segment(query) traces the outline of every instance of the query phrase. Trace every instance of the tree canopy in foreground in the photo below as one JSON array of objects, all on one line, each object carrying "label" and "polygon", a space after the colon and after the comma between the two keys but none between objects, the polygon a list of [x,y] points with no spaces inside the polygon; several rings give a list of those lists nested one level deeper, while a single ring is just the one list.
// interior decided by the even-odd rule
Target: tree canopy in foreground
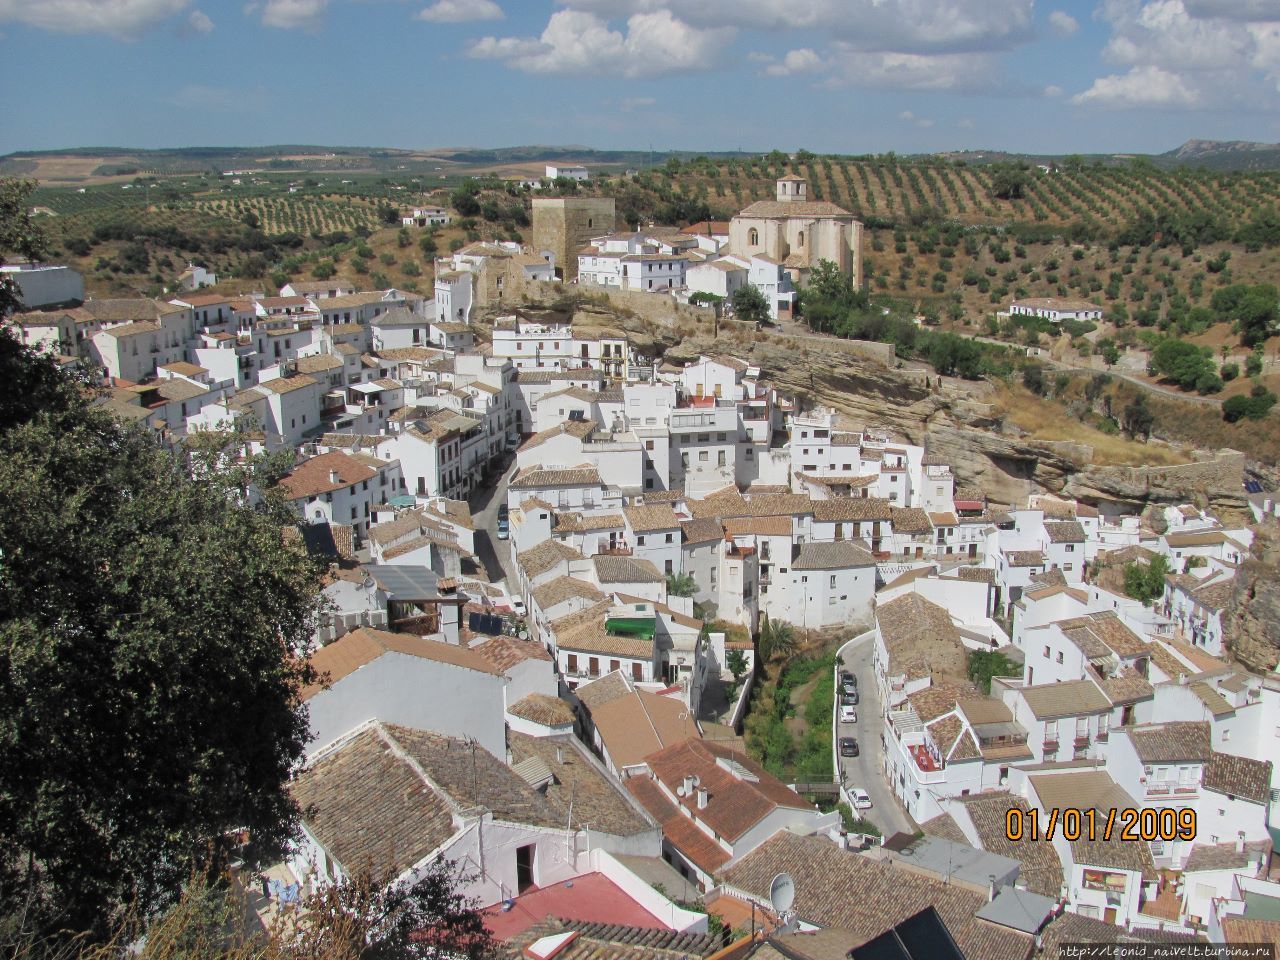
[{"label": "tree canopy in foreground", "polygon": [[161,449],[152,437],[92,406],[87,387],[0,330],[0,603],[0,912],[34,911],[51,928],[103,932],[122,908],[154,912],[171,902],[194,870],[216,865],[228,849],[227,831],[248,830],[252,847],[268,855],[279,852],[296,828],[298,812],[285,786],[308,735],[297,692],[310,671],[296,655],[311,641],[319,582],[312,562],[282,541],[283,507],[241,505],[242,474],[193,468],[184,458]]}]

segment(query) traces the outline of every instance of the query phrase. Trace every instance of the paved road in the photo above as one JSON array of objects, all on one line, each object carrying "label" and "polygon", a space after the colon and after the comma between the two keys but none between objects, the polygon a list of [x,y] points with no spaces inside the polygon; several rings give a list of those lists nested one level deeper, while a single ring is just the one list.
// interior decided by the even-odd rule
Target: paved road
[{"label": "paved road", "polygon": [[470,506],[475,526],[475,549],[492,582],[498,582],[511,577],[511,584],[515,584],[513,560],[511,556],[509,540],[499,540],[497,536],[497,514],[499,505],[506,502],[507,487],[514,464],[505,470],[496,485],[483,488],[470,499]]},{"label": "paved road", "polygon": [[913,832],[915,828],[885,781],[883,773],[884,765],[881,738],[883,727],[883,715],[872,665],[873,633],[867,632],[843,645],[837,653],[844,661],[844,669],[851,669],[857,677],[860,702],[857,707],[858,720],[856,724],[838,724],[838,737],[853,736],[859,741],[860,755],[856,758],[840,758],[841,776],[847,787],[860,787],[867,791],[873,802],[873,809],[862,813],[880,828],[886,837],[898,832]]}]

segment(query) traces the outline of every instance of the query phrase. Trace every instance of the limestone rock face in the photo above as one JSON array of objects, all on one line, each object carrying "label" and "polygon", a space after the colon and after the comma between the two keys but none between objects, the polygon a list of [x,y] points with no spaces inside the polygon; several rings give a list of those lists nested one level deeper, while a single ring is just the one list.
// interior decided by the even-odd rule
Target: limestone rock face
[{"label": "limestone rock face", "polygon": [[1234,592],[1223,616],[1224,635],[1228,646],[1237,660],[1252,670],[1266,672],[1275,669],[1280,658],[1280,557],[1274,537],[1257,531],[1259,535],[1254,544],[1255,559],[1247,560],[1237,573]]}]

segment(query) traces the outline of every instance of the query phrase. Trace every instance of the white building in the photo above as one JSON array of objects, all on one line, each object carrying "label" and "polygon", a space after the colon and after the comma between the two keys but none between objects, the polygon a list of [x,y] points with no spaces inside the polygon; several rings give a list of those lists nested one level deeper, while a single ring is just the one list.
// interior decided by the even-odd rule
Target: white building
[{"label": "white building", "polygon": [[1010,304],[1009,313],[1014,316],[1030,316],[1042,318],[1057,322],[1064,320],[1091,320],[1096,321],[1102,319],[1103,311],[1101,306],[1085,300],[1053,297],[1015,300]]},{"label": "white building", "polygon": [[546,164],[545,173],[547,179],[563,178],[579,182],[588,181],[589,173],[586,167],[578,165]]},{"label": "white building", "polygon": [[18,284],[20,301],[27,310],[63,305],[74,305],[84,300],[84,285],[82,276],[72,268],[62,265],[20,262],[0,265],[0,274]]}]

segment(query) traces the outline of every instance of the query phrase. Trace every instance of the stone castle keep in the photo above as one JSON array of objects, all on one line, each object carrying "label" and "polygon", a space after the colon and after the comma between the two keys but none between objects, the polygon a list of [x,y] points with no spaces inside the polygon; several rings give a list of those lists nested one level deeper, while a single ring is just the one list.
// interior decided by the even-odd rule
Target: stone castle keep
[{"label": "stone castle keep", "polygon": [[613,198],[576,197],[572,198],[534,198],[532,214],[533,247],[536,254],[549,260],[554,268],[556,277],[568,281],[578,276],[578,252],[591,243],[592,238],[613,232],[616,223],[615,202]]}]

